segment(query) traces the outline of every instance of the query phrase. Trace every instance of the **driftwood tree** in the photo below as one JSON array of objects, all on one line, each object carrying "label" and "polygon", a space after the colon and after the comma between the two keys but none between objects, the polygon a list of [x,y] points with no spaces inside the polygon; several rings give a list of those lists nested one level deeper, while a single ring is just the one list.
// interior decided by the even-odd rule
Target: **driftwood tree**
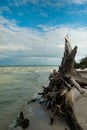
[{"label": "driftwood tree", "polygon": [[76,46],[72,49],[70,42],[70,40],[68,36],[69,35],[66,35],[65,40],[65,48],[64,57],[62,59],[61,65],[59,71],[60,73],[61,71],[61,75],[63,73],[69,75],[71,75],[80,86],[81,84],[81,87],[85,88],[83,87],[87,86],[87,79],[82,77],[79,73],[77,73],[74,67],[75,57],[77,50],[77,46]]},{"label": "driftwood tree", "polygon": [[65,40],[65,48],[64,55],[62,59],[61,66],[59,68],[59,72],[62,74],[66,75],[71,76],[71,83],[75,84],[74,85],[74,88],[75,86],[77,90],[78,88],[78,91],[82,94],[83,94],[83,90],[80,89],[82,88],[86,88],[87,84],[87,79],[83,77],[75,70],[74,65],[75,61],[75,57],[77,50],[77,46],[76,46],[72,49],[70,42],[70,40],[68,36],[69,35],[66,35]]},{"label": "driftwood tree", "polygon": [[87,88],[85,87],[87,84],[87,79],[82,77],[74,68],[75,57],[77,50],[77,46],[76,46],[72,49],[69,38],[67,35],[65,38],[65,47],[64,56],[63,56],[61,64],[59,68],[58,72],[57,72],[54,70],[52,74],[49,77],[50,82],[47,88],[43,86],[43,92],[37,94],[41,95],[41,96],[43,100],[40,101],[41,105],[43,103],[46,105],[47,109],[50,109],[52,113],[53,116],[50,119],[50,124],[52,124],[54,119],[54,116],[58,114],[59,113],[61,113],[65,119],[68,125],[71,130],[83,130],[81,126],[79,124],[74,112],[74,108],[73,93],[73,89],[75,88],[81,93],[79,94],[84,94],[84,92],[82,88]]}]

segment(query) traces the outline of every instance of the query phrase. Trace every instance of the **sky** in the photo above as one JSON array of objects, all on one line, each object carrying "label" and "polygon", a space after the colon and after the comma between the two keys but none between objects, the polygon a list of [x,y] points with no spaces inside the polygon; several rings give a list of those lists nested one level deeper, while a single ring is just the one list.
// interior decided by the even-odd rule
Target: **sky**
[{"label": "sky", "polygon": [[70,36],[71,42],[72,47],[77,46],[78,46],[78,48],[76,56],[76,61],[79,62],[81,58],[87,56],[87,0],[0,0],[0,65],[60,65],[63,55],[65,42],[64,39],[67,33]]}]

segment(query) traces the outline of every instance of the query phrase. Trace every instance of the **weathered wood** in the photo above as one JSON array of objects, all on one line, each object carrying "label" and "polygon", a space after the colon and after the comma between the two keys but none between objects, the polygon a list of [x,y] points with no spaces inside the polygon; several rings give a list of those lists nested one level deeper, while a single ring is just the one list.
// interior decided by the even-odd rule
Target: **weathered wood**
[{"label": "weathered wood", "polygon": [[71,82],[74,86],[80,93],[81,94],[85,93],[84,92],[81,88],[82,87],[78,84],[79,83],[75,81],[74,78],[71,78],[70,80]]},{"label": "weathered wood", "polygon": [[42,104],[42,103],[45,104],[46,108],[52,111],[52,115],[53,115],[50,119],[50,124],[52,124],[54,120],[54,117],[59,113],[63,115],[64,118],[65,116],[66,121],[69,126],[71,130],[83,130],[83,129],[78,122],[78,121],[75,115],[74,110],[74,98],[73,96],[74,94],[72,90],[75,88],[81,93],[79,94],[83,94],[84,92],[81,87],[82,87],[81,84],[87,85],[86,83],[87,83],[86,79],[80,76],[80,74],[76,72],[75,68],[74,70],[74,65],[75,57],[77,50],[77,46],[76,46],[72,49],[70,42],[70,39],[67,35],[65,38],[65,47],[64,56],[63,56],[61,64],[59,68],[59,71],[57,72],[54,70],[52,74],[49,77],[50,82],[48,86],[49,87],[43,87],[43,92],[38,94],[43,98],[43,100],[39,102]]},{"label": "weathered wood", "polygon": [[59,69],[59,72],[62,73],[72,75],[72,76],[76,81],[77,82],[79,83],[81,87],[86,86],[87,84],[87,78],[82,77],[79,73],[80,72],[77,73],[74,67],[75,57],[77,50],[77,46],[76,46],[72,49],[70,42],[70,39],[68,35],[66,35],[65,40],[65,48],[64,55],[62,59],[61,65]]},{"label": "weathered wood", "polygon": [[79,82],[77,83],[80,84],[81,87],[84,88],[84,86],[87,86],[87,78],[82,77],[79,73],[75,72],[73,73],[72,74],[73,78],[77,81],[75,82]]},{"label": "weathered wood", "polygon": [[[74,47],[74,49],[72,49],[69,39],[69,38],[67,35],[65,38],[65,50],[64,55],[62,59],[61,65],[59,71],[62,73],[71,73],[73,71],[74,67],[74,60],[77,50],[77,46]],[[69,40],[66,40],[67,39]]]},{"label": "weathered wood", "polygon": [[71,130],[83,130],[83,129],[80,124],[79,124],[74,112],[72,109],[72,107],[67,105],[65,109],[66,113],[65,119],[68,125]]}]

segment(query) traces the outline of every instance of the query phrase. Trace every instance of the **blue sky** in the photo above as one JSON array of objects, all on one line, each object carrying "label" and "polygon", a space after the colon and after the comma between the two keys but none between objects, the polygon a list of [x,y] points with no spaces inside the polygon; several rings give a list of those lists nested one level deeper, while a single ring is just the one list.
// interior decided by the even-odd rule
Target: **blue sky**
[{"label": "blue sky", "polygon": [[78,47],[78,52],[76,56],[76,61],[79,61],[82,57],[87,56],[87,0],[0,0],[0,65],[58,65],[60,64],[64,49],[64,38],[67,33],[70,37],[73,48],[76,44]]}]

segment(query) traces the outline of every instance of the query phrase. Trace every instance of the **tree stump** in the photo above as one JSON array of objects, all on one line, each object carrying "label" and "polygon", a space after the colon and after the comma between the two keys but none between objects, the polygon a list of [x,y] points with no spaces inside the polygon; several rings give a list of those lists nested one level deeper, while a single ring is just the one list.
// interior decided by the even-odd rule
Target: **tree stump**
[{"label": "tree stump", "polygon": [[65,40],[65,47],[64,56],[63,56],[61,64],[57,73],[56,70],[53,70],[53,72],[49,77],[50,82],[47,88],[43,86],[43,92],[37,94],[41,95],[42,101],[40,101],[40,104],[45,104],[46,108],[51,110],[52,114],[52,117],[50,119],[50,124],[52,124],[54,120],[54,118],[58,113],[62,114],[66,121],[68,125],[71,130],[83,130],[83,129],[78,122],[78,121],[75,115],[74,110],[74,99],[73,95],[74,95],[73,89],[75,88],[81,93],[79,94],[83,94],[85,92],[81,89],[86,85],[87,85],[87,79],[82,77],[79,73],[77,73],[74,67],[75,60],[75,56],[77,51],[77,46],[76,46],[72,49],[68,35],[66,35]]}]

